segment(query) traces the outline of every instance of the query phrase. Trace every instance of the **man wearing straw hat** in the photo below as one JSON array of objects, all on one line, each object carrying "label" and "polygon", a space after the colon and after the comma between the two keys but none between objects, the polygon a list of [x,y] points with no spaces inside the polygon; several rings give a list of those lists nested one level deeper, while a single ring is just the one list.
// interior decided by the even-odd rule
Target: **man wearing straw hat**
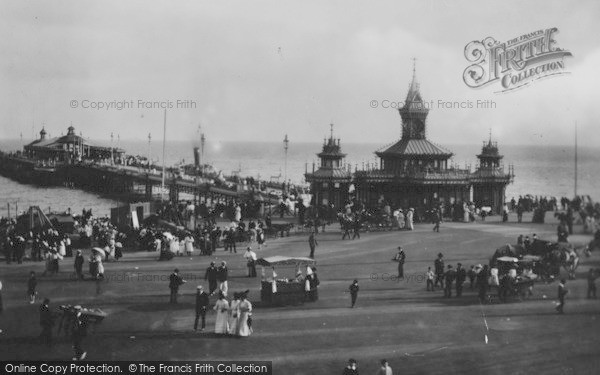
[{"label": "man wearing straw hat", "polygon": [[206,310],[209,304],[209,298],[208,294],[204,291],[202,286],[198,284],[197,288],[196,301],[195,313],[196,312],[195,318],[194,329],[196,332],[198,329],[198,325],[199,319],[201,316],[201,330],[202,332],[205,328],[206,323],[205,319],[206,315]]}]

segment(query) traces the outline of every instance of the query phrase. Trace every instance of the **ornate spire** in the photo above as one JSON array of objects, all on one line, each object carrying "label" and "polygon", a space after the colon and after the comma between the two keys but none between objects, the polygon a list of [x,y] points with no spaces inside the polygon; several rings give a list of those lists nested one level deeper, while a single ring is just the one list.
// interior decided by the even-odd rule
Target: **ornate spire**
[{"label": "ornate spire", "polygon": [[422,99],[420,93],[420,88],[416,78],[416,58],[413,58],[413,74],[411,83],[407,94],[406,103],[417,102],[422,102]]},{"label": "ornate spire", "polygon": [[416,78],[416,58],[413,58],[413,75],[406,98],[404,105],[399,111],[402,121],[402,139],[426,139],[426,133],[425,122],[429,109],[426,102],[424,102],[421,96],[419,85]]}]

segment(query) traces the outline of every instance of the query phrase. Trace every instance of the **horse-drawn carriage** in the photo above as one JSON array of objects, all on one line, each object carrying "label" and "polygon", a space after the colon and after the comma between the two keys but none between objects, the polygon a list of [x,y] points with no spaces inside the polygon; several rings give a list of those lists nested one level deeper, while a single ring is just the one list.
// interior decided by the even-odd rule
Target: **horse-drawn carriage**
[{"label": "horse-drawn carriage", "polygon": [[273,221],[269,227],[265,230],[265,234],[267,234],[273,237],[277,237],[278,236],[282,237],[290,235],[290,231],[294,228],[294,224],[284,221]]},{"label": "horse-drawn carriage", "polygon": [[528,295],[532,295],[532,290],[535,282],[540,277],[532,271],[534,266],[532,258],[525,258],[519,259],[515,257],[505,255],[495,259],[490,278],[490,288],[487,294],[487,299],[490,303],[497,296],[501,301],[505,302],[509,296],[521,300]]},{"label": "horse-drawn carriage", "polygon": [[490,292],[487,297],[492,300],[495,290],[502,301],[511,296],[521,299],[527,295],[531,295],[534,283],[538,281],[551,282],[559,278],[561,267],[565,269],[571,279],[575,278],[575,271],[579,263],[578,251],[573,245],[565,242],[558,243],[539,239],[535,239],[529,246],[508,244],[496,249],[490,261],[490,266],[497,273],[490,275]]},{"label": "horse-drawn carriage", "polygon": [[536,239],[528,246],[508,244],[497,249],[490,261],[490,266],[494,266],[497,259],[504,256],[513,257],[517,259],[517,271],[521,271],[524,269],[530,269],[542,280],[548,282],[552,281],[559,277],[561,267],[565,269],[572,280],[575,276],[575,271],[579,262],[578,250],[571,244],[564,242],[553,242],[545,240]]},{"label": "horse-drawn carriage", "polygon": [[340,224],[341,231],[352,231],[358,226],[360,230],[364,230],[368,232],[377,231],[387,231],[392,230],[398,225],[393,216],[380,209],[367,209],[357,213],[347,214],[338,213],[338,221]]}]

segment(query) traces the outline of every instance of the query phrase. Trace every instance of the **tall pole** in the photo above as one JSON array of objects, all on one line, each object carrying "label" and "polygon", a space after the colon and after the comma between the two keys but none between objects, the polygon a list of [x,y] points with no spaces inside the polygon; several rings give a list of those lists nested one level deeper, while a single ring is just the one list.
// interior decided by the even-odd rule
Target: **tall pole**
[{"label": "tall pole", "polygon": [[148,133],[148,169],[150,172],[151,166],[151,133]]},{"label": "tall pole", "polygon": [[288,136],[286,133],[284,140],[283,139],[284,145],[285,156],[284,165],[284,183],[288,184],[287,183],[287,157],[289,142]]},{"label": "tall pole", "polygon": [[201,133],[201,146],[200,163],[201,171],[202,175],[204,171],[203,167],[204,163],[204,153],[205,141],[205,137],[204,133]]},{"label": "tall pole", "polygon": [[575,197],[577,197],[577,193],[578,175],[578,154],[577,133],[577,121],[575,124],[575,147],[574,170],[574,193]]},{"label": "tall pole", "polygon": [[162,157],[163,161],[162,168],[161,193],[161,201],[164,200],[165,175],[165,158],[166,136],[166,123],[167,113],[165,108],[164,112],[164,116],[163,137],[163,144]]},{"label": "tall pole", "polygon": [[115,164],[114,163],[113,146],[113,142],[114,136],[112,132],[111,133],[111,165]]}]

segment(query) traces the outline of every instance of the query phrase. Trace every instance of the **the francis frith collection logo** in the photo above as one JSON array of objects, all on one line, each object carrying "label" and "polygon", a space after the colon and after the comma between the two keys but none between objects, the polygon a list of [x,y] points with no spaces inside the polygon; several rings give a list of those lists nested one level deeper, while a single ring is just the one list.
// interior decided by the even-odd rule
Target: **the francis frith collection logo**
[{"label": "the francis frith collection logo", "polygon": [[557,47],[555,37],[558,31],[557,27],[543,30],[538,30],[515,38],[502,43],[490,36],[480,41],[472,41],[465,48],[464,54],[467,60],[473,64],[466,68],[463,74],[463,79],[466,85],[472,88],[479,88],[496,82],[500,83],[501,88],[498,92],[507,92],[525,86],[539,79],[568,73],[565,69],[564,58],[573,55],[568,51]]}]

